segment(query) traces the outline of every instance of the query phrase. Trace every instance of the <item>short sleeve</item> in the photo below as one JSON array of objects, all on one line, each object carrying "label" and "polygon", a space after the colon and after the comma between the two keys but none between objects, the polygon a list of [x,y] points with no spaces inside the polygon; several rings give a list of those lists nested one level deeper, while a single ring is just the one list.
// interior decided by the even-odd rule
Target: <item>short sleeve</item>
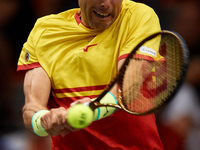
[{"label": "short sleeve", "polygon": [[41,35],[44,30],[41,26],[42,26],[40,19],[38,19],[34,26],[34,27],[30,33],[26,42],[23,46],[18,62],[17,71],[23,70],[27,70],[32,69],[38,67],[40,67],[40,63],[38,61],[35,50],[37,45],[37,43]]},{"label": "short sleeve", "polygon": [[[127,20],[126,27],[123,27],[129,29],[128,35],[125,37],[125,41],[120,52],[118,61],[119,60],[127,57],[130,52],[144,39],[154,33],[161,31],[160,23],[158,17],[152,8],[143,4],[139,3],[134,3],[136,4],[129,8],[129,16]],[[154,61],[155,60],[159,60],[161,57],[159,53],[159,44],[160,38],[158,37],[157,39],[153,40],[139,49],[136,54],[135,57]]]}]

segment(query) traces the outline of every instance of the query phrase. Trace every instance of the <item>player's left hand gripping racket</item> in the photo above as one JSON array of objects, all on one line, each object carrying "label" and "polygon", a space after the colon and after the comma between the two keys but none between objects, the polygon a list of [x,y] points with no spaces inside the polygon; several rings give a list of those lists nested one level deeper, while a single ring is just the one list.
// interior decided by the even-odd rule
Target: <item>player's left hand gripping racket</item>
[{"label": "player's left hand gripping racket", "polygon": [[[106,107],[106,106],[118,108],[123,110],[131,114],[136,115],[143,115],[148,114],[154,112],[158,108],[170,100],[175,94],[179,88],[184,79],[187,70],[189,58],[189,54],[187,46],[185,42],[181,36],[176,33],[168,31],[163,30],[148,37],[139,43],[132,51],[126,59],[124,63],[116,76],[106,89],[102,93],[95,101],[90,102],[88,107],[90,107],[92,111],[99,107]],[[145,61],[135,56],[136,51],[141,50],[139,51],[145,50],[148,54],[148,49],[146,45],[151,42],[155,42],[155,48],[157,47],[159,49],[159,53],[163,56],[159,60],[153,61]],[[68,121],[71,126],[77,128],[77,123],[82,126],[79,128],[85,127],[90,124],[92,120],[88,122],[84,122],[85,117],[87,120],[87,112],[83,111],[79,112],[77,107],[77,112],[76,109],[71,113]],[[117,98],[118,104],[101,104],[100,101],[113,87],[118,82],[118,94]],[[72,123],[74,122],[69,119],[75,120],[76,123]],[[153,51],[150,50],[149,53]]]}]

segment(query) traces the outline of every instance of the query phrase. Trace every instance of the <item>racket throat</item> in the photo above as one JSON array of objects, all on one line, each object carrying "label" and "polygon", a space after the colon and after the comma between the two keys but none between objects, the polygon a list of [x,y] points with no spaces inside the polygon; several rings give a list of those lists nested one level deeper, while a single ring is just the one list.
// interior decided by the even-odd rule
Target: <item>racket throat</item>
[{"label": "racket throat", "polygon": [[89,106],[93,111],[100,106],[97,106],[101,103],[95,102],[91,102],[93,103],[89,103]]}]

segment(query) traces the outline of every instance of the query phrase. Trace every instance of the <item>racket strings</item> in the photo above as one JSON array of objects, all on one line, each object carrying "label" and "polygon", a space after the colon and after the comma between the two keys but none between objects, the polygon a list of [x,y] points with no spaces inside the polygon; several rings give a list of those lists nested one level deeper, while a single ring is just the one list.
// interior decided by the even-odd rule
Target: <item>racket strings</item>
[{"label": "racket strings", "polygon": [[[183,56],[182,51],[180,45],[180,41],[179,43],[178,39],[173,36],[169,35],[165,36],[163,34],[161,46],[162,44],[166,45],[166,55],[164,56],[165,60],[165,64],[163,64],[163,66],[161,70],[164,74],[165,75],[164,78],[161,79],[161,75],[159,74],[156,75],[156,78],[159,80],[163,81],[163,86],[159,87],[157,84],[156,89],[157,87],[156,91],[157,91],[155,99],[155,107],[158,107],[164,103],[167,98],[168,98],[172,91],[174,91],[174,90],[177,85],[177,81],[180,80],[181,72],[182,68],[182,64],[183,60],[182,61]],[[160,70],[159,66],[155,71]]]},{"label": "racket strings", "polygon": [[[152,74],[152,70],[154,66],[154,63],[152,62],[145,65],[147,66],[141,65],[144,63],[140,63],[144,60],[136,59],[132,59],[129,63],[126,70],[124,77],[123,84],[123,97],[126,102],[126,106],[129,110],[140,111],[140,109],[145,110],[152,107],[153,103],[153,99],[146,94],[148,93],[144,93],[145,91],[147,92],[153,90],[150,82]],[[148,97],[148,101],[147,102],[147,97]],[[145,83],[145,85],[142,84]],[[144,91],[143,92],[139,92],[142,91]]]},{"label": "racket strings", "polygon": [[[136,59],[132,58],[129,63],[123,77],[122,88],[123,106],[124,104],[125,108],[133,112],[140,114],[148,112],[158,107],[164,103],[169,96],[173,92],[177,85],[177,81],[180,80],[181,73],[183,60],[183,54],[181,49],[180,42],[177,38],[169,34],[164,34],[161,39],[159,49],[159,53],[164,57],[161,59],[153,62],[141,60],[142,59]],[[141,61],[147,62],[142,65]]]}]

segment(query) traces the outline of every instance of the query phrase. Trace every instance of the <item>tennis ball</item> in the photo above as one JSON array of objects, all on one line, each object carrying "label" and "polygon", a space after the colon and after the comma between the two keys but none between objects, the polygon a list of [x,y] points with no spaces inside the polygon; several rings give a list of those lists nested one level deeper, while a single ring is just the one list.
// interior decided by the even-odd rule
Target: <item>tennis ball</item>
[{"label": "tennis ball", "polygon": [[70,123],[68,124],[74,128],[81,129],[82,129],[86,127],[90,124],[92,123],[93,119],[93,112],[91,108],[85,105],[81,104],[78,104],[74,106],[69,109],[67,115],[67,122]]}]

